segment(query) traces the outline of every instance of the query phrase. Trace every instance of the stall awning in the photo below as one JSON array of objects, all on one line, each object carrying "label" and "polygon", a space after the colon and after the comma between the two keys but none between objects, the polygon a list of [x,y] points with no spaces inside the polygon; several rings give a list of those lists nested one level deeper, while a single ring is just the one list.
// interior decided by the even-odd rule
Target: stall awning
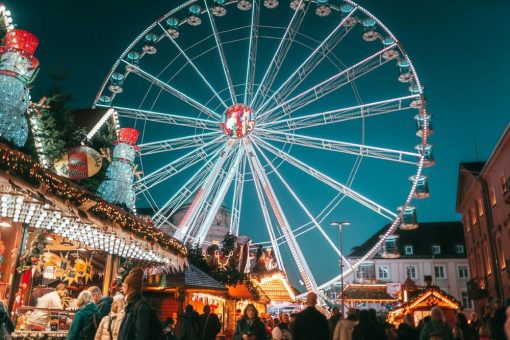
[{"label": "stall awning", "polygon": [[106,201],[69,180],[59,176],[53,172],[44,168],[24,153],[14,150],[0,143],[0,215],[2,219],[27,224],[32,227],[51,230],[64,237],[119,256],[149,261],[168,265],[176,269],[184,267],[187,253],[186,248],[182,243],[157,229],[147,222]]}]

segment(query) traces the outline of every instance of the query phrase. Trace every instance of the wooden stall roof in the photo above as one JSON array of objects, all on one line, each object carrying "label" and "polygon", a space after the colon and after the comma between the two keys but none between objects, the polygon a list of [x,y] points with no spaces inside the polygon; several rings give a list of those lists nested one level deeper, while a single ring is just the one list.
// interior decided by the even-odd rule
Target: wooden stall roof
[{"label": "wooden stall roof", "polygon": [[344,290],[345,298],[346,301],[363,301],[386,302],[396,302],[397,299],[388,294],[386,285],[378,284],[369,284],[365,285],[361,284],[348,284]]}]

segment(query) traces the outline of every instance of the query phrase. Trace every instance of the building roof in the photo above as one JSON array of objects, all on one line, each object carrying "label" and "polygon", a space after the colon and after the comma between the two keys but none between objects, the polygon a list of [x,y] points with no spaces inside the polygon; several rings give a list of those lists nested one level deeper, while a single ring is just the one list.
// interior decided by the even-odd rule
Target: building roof
[{"label": "building roof", "polygon": [[173,287],[184,286],[187,288],[196,288],[205,289],[220,290],[227,291],[228,289],[224,285],[217,281],[212,277],[191,264],[183,271],[170,274],[167,277],[167,287]]},{"label": "building roof", "polygon": [[486,163],[485,161],[479,161],[475,162],[464,162],[460,163],[460,167],[461,167],[468,171],[472,173],[476,176],[480,174],[484,167]]},{"label": "building roof", "polygon": [[296,291],[290,284],[284,272],[275,268],[274,270],[268,271],[258,275],[253,275],[252,281],[255,286],[258,286],[271,301],[282,302],[295,302]]},{"label": "building roof", "polygon": [[355,301],[368,301],[393,302],[398,300],[388,294],[386,285],[378,284],[370,284],[366,285],[360,284],[350,284],[346,286],[343,292],[346,300]]},{"label": "building roof", "polygon": [[[432,258],[432,245],[439,245],[441,248],[441,253],[434,256],[437,258],[466,258],[464,233],[462,222],[429,222],[427,223],[419,223],[419,228],[412,230],[407,230],[397,229],[394,235],[399,235],[399,247],[401,258]],[[361,257],[367,253],[377,242],[380,236],[390,227],[389,223],[373,235],[364,243],[359,246],[354,247],[348,257]],[[413,246],[413,255],[405,255],[404,249],[407,244]],[[464,245],[464,253],[460,254],[456,252],[456,245]],[[381,258],[380,254],[373,257],[376,258]]]}]

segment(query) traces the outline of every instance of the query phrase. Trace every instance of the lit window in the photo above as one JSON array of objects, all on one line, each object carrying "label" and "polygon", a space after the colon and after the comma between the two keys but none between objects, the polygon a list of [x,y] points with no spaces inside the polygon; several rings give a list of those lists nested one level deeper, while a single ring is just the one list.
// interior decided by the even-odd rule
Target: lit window
[{"label": "lit window", "polygon": [[464,254],[464,246],[460,244],[458,244],[455,246],[455,250],[456,254]]},{"label": "lit window", "polygon": [[468,296],[467,291],[461,291],[461,293],[462,307],[466,309],[472,309],[473,307],[472,301]]},{"label": "lit window", "polygon": [[484,211],[483,207],[482,200],[480,197],[477,201],[478,214],[480,218],[481,217],[484,215]]},{"label": "lit window", "polygon": [[497,250],[499,258],[500,264],[500,268],[504,270],[505,268],[506,270],[506,261],[504,252],[502,247],[501,240],[499,237],[497,240]]},{"label": "lit window", "polygon": [[441,254],[441,247],[438,245],[433,245],[432,248],[432,254],[435,255]]},{"label": "lit window", "polygon": [[378,269],[378,279],[384,280],[388,280],[389,278],[389,267],[387,266],[379,266]]},{"label": "lit window", "polygon": [[471,224],[474,225],[477,223],[477,217],[475,211],[475,209],[473,208],[470,209]]},{"label": "lit window", "polygon": [[411,245],[406,245],[404,248],[405,255],[413,255],[413,246]]},{"label": "lit window", "polygon": [[466,216],[464,216],[463,221],[464,226],[465,226],[467,234],[468,233],[470,233],[471,229],[471,228],[468,217]]},{"label": "lit window", "polygon": [[443,265],[439,265],[435,266],[435,278],[438,279],[446,279],[446,273],[445,266]]},{"label": "lit window", "polygon": [[465,279],[469,278],[469,274],[468,267],[465,265],[460,265],[457,267],[458,271],[458,277],[461,279]]},{"label": "lit window", "polygon": [[497,202],[495,193],[494,188],[491,187],[490,192],[490,196],[491,204],[493,207],[496,206]]},{"label": "lit window", "polygon": [[414,265],[409,265],[407,266],[406,267],[406,271],[407,277],[411,278],[412,279],[417,279],[418,275],[417,274],[417,267]]},{"label": "lit window", "polygon": [[502,188],[502,192],[505,193],[506,193],[508,189],[507,182],[507,177],[505,176],[501,176],[500,179]]}]

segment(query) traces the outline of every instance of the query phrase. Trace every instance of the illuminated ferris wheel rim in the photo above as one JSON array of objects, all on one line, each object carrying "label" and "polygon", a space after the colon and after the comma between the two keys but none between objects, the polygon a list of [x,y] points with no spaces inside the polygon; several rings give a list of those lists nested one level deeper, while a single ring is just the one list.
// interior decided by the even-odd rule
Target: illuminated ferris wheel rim
[{"label": "illuminated ferris wheel rim", "polygon": [[[362,7],[351,1],[347,0],[342,3],[353,6],[347,17],[351,17],[354,12],[360,12],[369,18],[373,20],[377,28],[381,28],[384,32],[392,41],[391,46],[387,46],[383,51],[387,51],[393,49],[399,52],[399,60],[403,59],[406,63],[412,77],[412,84],[414,84],[418,90],[412,96],[405,96],[397,99],[400,106],[404,100],[420,100],[419,108],[420,112],[418,116],[421,121],[422,126],[421,145],[421,150],[419,154],[413,154],[418,157],[417,166],[416,176],[412,176],[412,183],[410,192],[402,208],[398,214],[391,213],[390,216],[394,218],[391,226],[384,235],[371,250],[348,269],[344,271],[343,276],[347,276],[362,262],[372,257],[382,244],[387,236],[391,235],[394,232],[401,222],[402,217],[404,212],[408,207],[416,191],[417,186],[422,179],[423,181],[423,176],[421,175],[424,164],[427,160],[426,155],[424,151],[428,146],[427,142],[429,118],[425,110],[424,105],[425,101],[422,90],[423,88],[420,82],[417,74],[411,61],[398,40],[396,38],[376,17]],[[264,156],[260,148],[263,148],[268,152],[272,152],[275,156],[279,156],[286,160],[291,159],[295,163],[293,165],[301,169],[306,169],[307,164],[305,164],[287,154],[282,155],[280,151],[271,144],[265,144],[264,140],[267,136],[268,130],[264,128],[264,124],[266,127],[281,124],[281,121],[271,122],[263,124],[265,119],[266,121],[275,110],[274,107],[268,109],[267,106],[271,104],[271,98],[274,99],[272,94],[269,94],[269,99],[267,101],[268,95],[267,91],[264,96],[264,100],[261,106],[254,107],[255,112],[261,108],[265,108],[268,110],[262,110],[260,113],[256,112],[257,117],[257,124],[261,123],[260,130],[258,124],[253,130],[253,136],[249,133],[241,136],[235,141],[231,138],[227,137],[226,148],[229,148],[228,152],[231,152],[234,143],[243,144],[244,148],[239,147],[239,150],[245,150],[244,153],[249,152],[256,153],[257,149],[262,156]],[[124,64],[125,64],[134,68],[130,71],[139,74],[145,71],[135,65],[131,65],[125,61],[126,56],[132,51],[134,47],[152,31],[159,26],[165,33],[158,37],[158,41],[167,37],[178,47],[178,45],[173,38],[170,37],[166,32],[163,26],[164,22],[178,12],[184,9],[190,9],[190,6],[195,5],[199,3],[203,4],[203,2],[196,0],[191,0],[186,2],[169,12],[167,14],[151,25],[131,43],[114,65],[110,71],[108,76],[103,83],[95,101],[95,105],[101,106],[100,101],[101,96],[104,92],[112,76],[118,68]],[[199,14],[207,18],[208,16],[212,25],[212,29],[214,32],[214,36],[216,40],[218,50],[220,51],[220,58],[221,56],[221,43],[217,42],[220,32],[215,31],[213,16],[211,13],[211,8],[203,6]],[[257,2],[254,2],[250,9],[252,13],[252,19],[251,26],[252,32],[250,36],[250,51],[254,39],[258,39],[259,37],[253,38],[253,28],[255,25],[253,19],[255,13],[260,14],[261,3]],[[294,3],[298,3],[298,6],[308,6],[312,3],[319,5],[319,3],[323,4],[326,3],[332,10],[340,11],[340,7],[329,5],[327,1],[303,1],[294,1]],[[262,183],[260,185],[265,181],[267,187],[267,178],[264,178],[263,170],[260,165],[250,163],[250,168],[254,168],[251,170],[255,174],[260,172],[262,173],[256,175],[261,177],[257,180]],[[237,102],[237,96],[233,95],[233,88],[239,84],[233,84],[231,80],[229,82],[228,70],[224,68],[226,63],[223,64],[226,79],[227,77],[228,87],[231,92],[231,98],[233,103]],[[359,195],[357,198],[361,200],[367,199],[347,187],[342,187],[344,197],[348,197],[353,198],[353,196]],[[303,135],[299,135],[305,143],[324,142],[324,139],[305,136]],[[363,105],[359,105],[359,107],[347,108],[350,109],[357,109],[362,110],[370,107],[370,105],[384,105],[388,103],[382,101],[380,102],[372,103]],[[287,138],[286,131],[295,132],[291,129],[284,130],[269,131],[273,134],[279,135],[283,138]],[[275,214],[281,216],[276,216],[276,219],[285,219],[280,208],[276,201],[276,207],[272,209]],[[340,276],[338,276],[319,287],[315,282],[312,286],[313,289],[322,288],[329,285],[335,281],[339,280]],[[290,236],[285,237],[285,242],[297,243],[293,235],[292,236],[293,230],[289,230],[282,232],[289,234],[290,231]],[[215,4],[221,3],[223,7],[241,2],[248,3],[252,1],[230,1],[223,3],[223,1],[214,1]],[[293,16],[285,34],[288,34],[288,29],[292,26],[294,18],[298,15],[299,12],[307,12],[302,8],[297,10]],[[213,111],[207,112],[210,117],[215,119],[219,122],[221,114]],[[347,111],[346,107],[341,110],[337,110],[339,112],[334,112],[335,110],[331,110],[327,112],[319,113],[323,115],[342,112],[342,110]],[[372,151],[378,151],[382,152],[387,151],[396,151],[394,150],[389,150],[381,148],[373,148],[367,147]],[[296,259],[300,274],[307,271],[299,269],[300,265],[299,260],[300,260],[306,264],[306,260],[303,259]],[[195,123],[204,125],[200,125],[201,129],[208,125],[204,122],[207,120],[200,121],[196,120]],[[261,83],[263,83],[269,70],[273,65],[274,58],[273,58]],[[242,151],[239,151],[239,155],[237,156],[235,161],[236,166],[239,164],[241,157],[240,155]],[[262,86],[259,86],[255,94],[251,100],[255,100]],[[197,72],[201,72],[193,65],[192,59],[188,58],[188,63],[194,67]],[[251,107],[254,101],[249,102],[242,102],[241,104]],[[222,98],[218,97],[219,100],[224,104],[225,108],[229,107]],[[369,204],[374,203],[368,200],[363,203],[366,207]],[[185,24],[187,20],[183,20],[179,22],[179,26]],[[287,119],[285,123],[293,119],[289,114]],[[360,146],[360,156],[367,157],[361,152],[363,151]],[[325,176],[327,181],[332,180],[331,178],[323,174],[320,174]],[[186,55],[184,50],[180,49],[181,55]],[[221,150],[216,150],[214,155],[218,155]],[[253,80],[249,86],[254,86],[255,82]],[[378,209],[385,208],[376,204]],[[262,134],[255,134],[259,129]],[[329,140],[326,142],[331,143],[336,141]],[[280,139],[279,142],[286,141],[285,139]],[[278,171],[274,168],[274,172],[278,174]],[[300,252],[298,244],[296,250]],[[408,156],[413,155],[412,153],[407,153]],[[293,89],[290,93],[291,94],[295,93]],[[378,52],[379,58],[382,52]],[[159,86],[165,86],[162,84],[156,84]],[[249,67],[248,65],[247,78],[249,71]],[[249,83],[244,84],[247,88]],[[345,143],[340,146],[346,147]],[[280,51],[279,49],[276,52],[277,55]],[[349,146],[356,146],[358,145],[352,144]],[[141,53],[143,58],[145,53]],[[210,145],[209,142],[204,145]],[[245,92],[245,100],[246,98],[246,90]],[[285,220],[281,223],[285,224]],[[321,230],[320,226],[316,226]],[[306,13],[303,16],[303,19],[306,15]],[[200,112],[203,113],[203,108]],[[308,283],[306,288],[309,288]],[[319,63],[324,59],[323,57]],[[211,127],[208,131],[213,129]],[[115,94],[111,97],[114,98]],[[390,103],[391,99],[387,102]],[[403,152],[400,156],[404,155]],[[354,23],[358,25],[358,22]],[[216,95],[217,97],[217,92],[215,91]],[[365,117],[361,118],[365,120]],[[389,210],[385,211],[389,213]],[[290,251],[295,255],[293,251]],[[185,236],[187,239],[188,235]],[[333,182],[334,184],[339,184]],[[281,43],[279,47],[280,49]],[[260,160],[258,160],[260,164]]]}]

